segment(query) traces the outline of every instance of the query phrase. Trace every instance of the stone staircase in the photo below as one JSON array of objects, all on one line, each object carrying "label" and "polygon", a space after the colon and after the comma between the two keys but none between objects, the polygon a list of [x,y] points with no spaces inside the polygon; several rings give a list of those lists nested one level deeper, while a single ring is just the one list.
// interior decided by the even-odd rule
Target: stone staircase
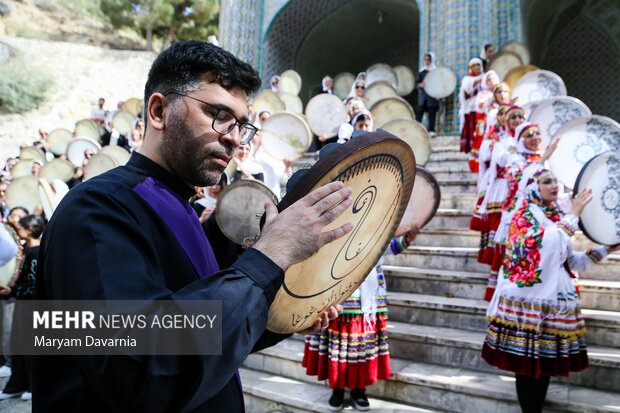
[{"label": "stone staircase", "polygon": [[[480,356],[486,328],[485,313],[487,303],[482,300],[488,276],[488,266],[476,262],[478,234],[468,229],[475,198],[475,176],[467,171],[467,156],[458,152],[457,137],[436,137],[432,142],[434,146],[430,161],[426,166],[440,183],[442,194],[440,209],[432,221],[419,234],[413,246],[398,256],[388,257],[384,268],[388,285],[389,330],[393,377],[368,387],[372,412],[519,412],[514,386],[514,375],[487,365]],[[613,255],[581,276],[580,285],[583,311],[588,328],[587,339],[591,367],[583,372],[571,374],[568,378],[552,379],[547,396],[545,412],[620,412],[620,255]],[[317,382],[315,376],[306,376],[301,364],[304,345],[303,336],[295,335],[273,347],[249,356],[241,370],[248,412],[326,412],[331,391],[325,382]],[[584,249],[590,242],[578,233],[575,240],[576,249]],[[297,167],[313,162],[312,156],[297,161]]]}]

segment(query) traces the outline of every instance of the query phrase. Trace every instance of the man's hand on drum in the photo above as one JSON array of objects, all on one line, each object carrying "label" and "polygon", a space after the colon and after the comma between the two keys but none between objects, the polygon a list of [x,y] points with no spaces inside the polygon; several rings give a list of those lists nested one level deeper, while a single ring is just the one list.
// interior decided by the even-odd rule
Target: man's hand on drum
[{"label": "man's hand on drum", "polygon": [[11,288],[7,286],[0,286],[0,295],[9,295],[11,292]]},{"label": "man's hand on drum", "polygon": [[289,267],[310,257],[325,245],[343,236],[354,228],[352,223],[347,223],[338,228],[324,232],[324,227],[331,223],[343,213],[352,203],[350,196],[352,192],[351,188],[344,187],[343,183],[336,181],[328,184],[317,189],[299,200],[283,211],[278,213],[276,206],[272,203],[265,204],[266,220],[259,239],[253,246],[272,260],[285,271]]},{"label": "man's hand on drum", "polygon": [[330,307],[328,311],[323,312],[321,316],[316,320],[313,326],[298,332],[300,334],[305,334],[303,335],[312,334],[318,334],[322,329],[327,328],[330,322],[335,319],[342,314],[343,310],[342,305],[338,304]]}]

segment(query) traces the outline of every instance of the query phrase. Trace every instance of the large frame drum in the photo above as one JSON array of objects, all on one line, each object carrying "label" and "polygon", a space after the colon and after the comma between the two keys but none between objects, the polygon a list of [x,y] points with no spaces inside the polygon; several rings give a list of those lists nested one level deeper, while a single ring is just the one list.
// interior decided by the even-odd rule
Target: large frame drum
[{"label": "large frame drum", "polygon": [[325,228],[326,232],[350,222],[354,224],[354,229],[343,237],[322,248],[310,258],[287,269],[283,284],[270,307],[267,328],[278,333],[290,333],[302,330],[313,325],[317,318],[332,305],[341,303],[348,298],[363,281],[382,255],[392,239],[410,198],[415,174],[415,158],[408,144],[385,131],[363,134],[335,148],[323,157],[301,177],[278,205],[278,210],[282,211],[310,192],[330,182],[341,181],[353,190],[353,204],[339,217]]}]

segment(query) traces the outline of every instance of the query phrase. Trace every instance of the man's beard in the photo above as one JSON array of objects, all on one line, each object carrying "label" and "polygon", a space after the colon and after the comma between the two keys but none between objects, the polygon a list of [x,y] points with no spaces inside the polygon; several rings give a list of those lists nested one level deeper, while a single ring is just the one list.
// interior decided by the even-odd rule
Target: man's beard
[{"label": "man's beard", "polygon": [[[214,185],[218,183],[223,172],[218,169],[209,169],[208,165],[204,160],[213,153],[205,152],[204,145],[201,138],[195,137],[182,118],[173,110],[170,115],[162,136],[162,142],[160,146],[160,153],[173,173],[179,178],[192,185],[201,187]],[[233,152],[231,148],[225,152],[229,155]]]}]

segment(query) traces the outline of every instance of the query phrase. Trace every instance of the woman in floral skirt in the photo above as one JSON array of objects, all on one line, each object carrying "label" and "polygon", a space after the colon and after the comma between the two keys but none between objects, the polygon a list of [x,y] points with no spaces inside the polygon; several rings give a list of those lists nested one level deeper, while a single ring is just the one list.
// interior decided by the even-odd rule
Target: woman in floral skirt
[{"label": "woman in floral skirt", "polygon": [[557,202],[560,186],[553,174],[536,162],[525,170],[520,182],[518,208],[512,217],[504,261],[499,273],[497,288],[487,310],[488,329],[481,357],[491,365],[516,373],[516,391],[523,413],[541,412],[551,376],[566,376],[571,372],[577,372],[589,367],[585,341],[585,326],[576,289],[571,280],[570,271],[584,271],[620,247],[602,247],[581,252],[573,252],[571,241],[584,206],[591,200],[591,191],[585,189],[574,198],[569,213],[564,215],[560,212]]},{"label": "woman in floral skirt", "polygon": [[[318,380],[328,380],[333,392],[328,404],[331,411],[340,410],[343,406],[345,388],[351,389],[351,400],[355,409],[364,411],[369,410],[369,403],[365,393],[365,388],[379,379],[389,379],[391,374],[387,332],[387,313],[385,279],[381,265],[383,261],[383,256],[357,290],[342,304],[344,309],[342,315],[330,322],[329,326],[321,331],[320,335],[306,335],[302,366],[306,368],[306,375],[317,375]],[[393,239],[384,255],[399,254],[409,246],[419,231],[413,230],[402,236]]]}]

